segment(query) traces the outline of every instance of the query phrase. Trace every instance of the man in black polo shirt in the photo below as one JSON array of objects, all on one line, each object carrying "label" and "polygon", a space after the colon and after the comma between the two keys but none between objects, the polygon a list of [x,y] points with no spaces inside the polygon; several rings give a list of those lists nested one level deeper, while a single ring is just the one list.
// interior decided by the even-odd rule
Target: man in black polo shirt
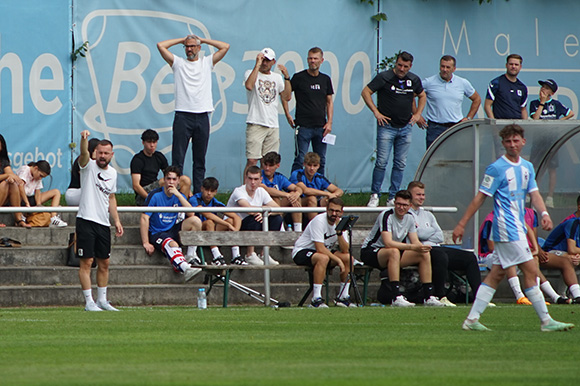
[{"label": "man in black polo shirt", "polygon": [[295,157],[291,171],[297,170],[303,167],[304,156],[308,152],[309,144],[312,143],[312,150],[320,156],[320,167],[318,172],[323,175],[325,170],[325,157],[327,145],[322,139],[332,131],[333,107],[333,89],[332,82],[329,76],[319,72],[320,66],[324,60],[322,50],[318,47],[313,47],[308,52],[308,69],[295,73],[291,80],[291,86],[296,98],[296,104],[295,121],[291,116],[288,107],[288,102],[282,99],[282,103],[287,120],[291,127],[296,128]]},{"label": "man in black polo shirt", "polygon": [[[132,186],[136,194],[135,199],[137,205],[142,206],[150,191],[163,185],[163,179],[158,180],[159,171],[165,170],[168,166],[168,162],[165,156],[160,152],[156,150],[159,138],[158,134],[155,130],[149,129],[144,131],[141,137],[143,145],[143,149],[133,157],[130,164],[130,168],[132,181]],[[188,176],[181,175],[179,182],[179,189],[187,198],[191,196],[191,181]]]},{"label": "man in black polo shirt", "polygon": [[[367,206],[376,207],[379,203],[379,198],[387,164],[392,149],[394,151],[388,205],[394,205],[394,197],[400,186],[406,164],[406,160],[412,137],[412,127],[420,118],[426,103],[426,97],[420,78],[410,71],[414,57],[410,53],[403,51],[397,55],[396,64],[394,68],[380,73],[364,88],[361,95],[367,106],[373,113],[377,121],[377,155],[372,178],[371,197]],[[374,103],[371,95],[376,92],[378,96],[378,108]],[[415,97],[418,97],[417,109],[413,113],[413,102]]]}]

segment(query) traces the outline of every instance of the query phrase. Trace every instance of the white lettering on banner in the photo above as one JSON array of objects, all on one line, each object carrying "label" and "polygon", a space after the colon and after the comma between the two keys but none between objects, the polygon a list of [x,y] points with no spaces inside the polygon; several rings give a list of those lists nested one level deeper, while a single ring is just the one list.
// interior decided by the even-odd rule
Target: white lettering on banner
[{"label": "white lettering on banner", "polygon": [[[22,63],[18,55],[11,53],[6,53],[0,60],[0,76],[4,67],[5,68],[9,69],[11,75],[12,99],[12,114],[23,114],[23,72]],[[0,91],[0,113],[2,110],[1,95]],[[2,85],[1,80],[2,78],[0,77],[0,88]]]},{"label": "white lettering on banner", "polygon": [[453,35],[451,34],[451,30],[448,23],[448,19],[445,20],[444,35],[442,51],[443,56],[446,52],[446,43],[447,35],[449,35],[455,54],[457,55],[459,50],[462,38],[465,33],[465,39],[468,55],[471,55],[471,53],[468,35],[465,20],[463,20],[462,25],[457,43],[456,45],[453,39]]},{"label": "white lettering on banner", "polygon": [[[29,80],[29,90],[31,99],[34,105],[39,112],[45,115],[52,115],[59,111],[62,107],[62,103],[58,97],[55,97],[49,101],[43,98],[42,93],[43,90],[64,90],[64,84],[63,71],[60,61],[52,54],[46,53],[39,56],[34,62],[31,68]],[[41,78],[42,73],[45,68],[49,68],[52,74],[52,79]]]},{"label": "white lettering on banner", "polygon": [[[496,53],[500,56],[504,56],[510,53],[510,38],[509,34],[503,34],[503,33],[497,35],[494,42],[494,46]],[[505,39],[506,43],[506,47],[504,51],[499,51],[498,44],[498,40],[501,38]]]},{"label": "white lettering on banner", "polygon": [[[173,74],[172,73],[171,67],[167,65],[163,65],[152,81],[150,100],[152,106],[156,113],[161,114],[166,114],[171,113],[174,109],[174,83],[165,83],[163,82],[166,77]],[[171,95],[171,99],[168,103],[163,103],[160,98],[160,95]]]},{"label": "white lettering on banner", "polygon": [[[359,92],[371,81],[371,69],[370,60],[367,54],[362,51],[360,51],[353,54],[346,65],[342,86],[342,103],[346,112],[349,114],[354,115],[362,111],[365,105]],[[350,98],[351,81],[354,70],[357,63],[361,63],[363,72],[362,83],[359,87],[354,87],[358,96],[357,102],[353,104]]]},{"label": "white lettering on banner", "polygon": [[[294,51],[288,51],[283,54],[279,57],[277,62],[287,67],[290,67],[286,64],[292,61],[294,69],[294,73],[298,73],[304,69],[304,65],[301,57],[298,52]],[[296,101],[294,96],[288,103],[289,112],[295,108]],[[280,102],[279,108],[279,112],[283,114],[283,108]],[[291,66],[288,70],[291,78],[293,73],[290,71]]]},{"label": "white lettering on banner", "polygon": [[[233,100],[233,104],[232,111],[235,113],[243,115],[247,115],[248,111],[248,107],[247,103],[239,103]],[[255,62],[257,55],[260,51],[251,50],[253,51],[245,51],[241,61],[249,61],[251,60]],[[241,79],[240,84],[243,84],[244,79],[245,69]],[[248,68],[249,69],[253,68],[253,66]]]},{"label": "white lettering on banner", "polygon": [[567,35],[564,41],[564,50],[566,54],[570,57],[575,57],[578,53],[578,49],[576,49],[572,52],[570,52],[568,48],[571,47],[578,47],[579,45],[579,41],[577,37],[574,35],[570,34],[568,35]]},{"label": "white lettering on banner", "polygon": [[52,168],[62,168],[62,156],[63,154],[60,148],[58,148],[56,154],[53,152],[49,152],[45,154],[39,151],[37,146],[34,153],[30,152],[22,152],[8,153],[11,160],[11,165],[15,171],[19,166],[26,165],[31,162],[35,162],[41,160],[46,160],[50,164]]},{"label": "white lettering on banner", "polygon": [[330,68],[330,74],[328,74],[331,78],[334,93],[333,96],[333,100],[335,99],[338,92],[339,86],[340,72],[340,68],[338,60],[336,56],[333,52],[328,51],[324,53],[324,60],[329,64]]},{"label": "white lettering on banner", "polygon": [[[137,42],[119,42],[118,47],[117,54],[108,103],[106,112],[119,114],[128,113],[137,109],[146,97],[146,83],[142,76],[142,74],[150,62],[151,54],[148,48],[144,44]],[[129,82],[134,84],[138,88],[132,100],[125,102],[121,102],[118,100],[122,82]],[[139,63],[131,69],[125,70],[125,60],[128,54],[136,54],[139,58]]]}]

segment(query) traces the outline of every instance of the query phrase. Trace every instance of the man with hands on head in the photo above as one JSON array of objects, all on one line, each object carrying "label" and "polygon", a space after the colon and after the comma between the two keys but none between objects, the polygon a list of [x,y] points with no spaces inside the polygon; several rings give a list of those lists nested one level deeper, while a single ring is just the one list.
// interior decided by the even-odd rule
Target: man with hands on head
[{"label": "man with hands on head", "polygon": [[[201,38],[195,35],[189,35],[184,38],[171,39],[160,42],[157,45],[159,51],[164,60],[170,65],[174,73],[175,93],[175,116],[173,126],[172,165],[178,166],[182,170],[189,142],[192,141],[193,174],[192,183],[194,193],[200,192],[202,181],[205,175],[205,159],[207,151],[210,132],[209,114],[214,110],[212,95],[212,77],[211,73],[214,67],[225,55],[229,49],[230,45],[220,41]],[[187,59],[176,56],[168,50],[176,44],[184,44]],[[207,44],[216,48],[217,52],[200,58],[201,44]]]},{"label": "man with hands on head", "polygon": [[[81,134],[81,153],[79,159],[81,182],[81,191],[79,207],[76,220],[77,254],[80,260],[79,277],[85,301],[85,311],[119,311],[107,301],[107,290],[109,275],[109,263],[111,247],[110,223],[109,216],[113,219],[117,237],[121,237],[124,232],[117,210],[117,203],[115,194],[117,187],[117,171],[109,164],[114,154],[113,145],[109,140],[103,140],[99,142],[94,151],[94,159],[91,159],[88,147],[88,139],[90,132],[85,129]],[[95,257],[97,261],[97,287],[98,297],[96,303],[93,299],[91,283],[91,267]]]}]

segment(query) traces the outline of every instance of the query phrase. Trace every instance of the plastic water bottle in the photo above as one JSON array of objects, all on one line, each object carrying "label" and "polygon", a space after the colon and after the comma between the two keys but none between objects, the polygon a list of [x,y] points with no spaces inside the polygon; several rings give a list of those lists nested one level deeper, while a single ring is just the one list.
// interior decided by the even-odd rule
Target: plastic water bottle
[{"label": "plastic water bottle", "polygon": [[197,301],[197,305],[198,309],[207,309],[207,299],[206,295],[205,288],[201,288],[198,290]]}]

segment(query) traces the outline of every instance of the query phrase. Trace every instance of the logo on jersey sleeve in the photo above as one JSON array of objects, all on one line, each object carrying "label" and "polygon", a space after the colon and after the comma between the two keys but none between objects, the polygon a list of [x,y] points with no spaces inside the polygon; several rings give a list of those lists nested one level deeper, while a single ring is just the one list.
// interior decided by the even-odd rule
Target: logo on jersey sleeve
[{"label": "logo on jersey sleeve", "polygon": [[491,189],[491,185],[492,186],[495,178],[489,175],[485,174],[481,186],[486,189]]}]

